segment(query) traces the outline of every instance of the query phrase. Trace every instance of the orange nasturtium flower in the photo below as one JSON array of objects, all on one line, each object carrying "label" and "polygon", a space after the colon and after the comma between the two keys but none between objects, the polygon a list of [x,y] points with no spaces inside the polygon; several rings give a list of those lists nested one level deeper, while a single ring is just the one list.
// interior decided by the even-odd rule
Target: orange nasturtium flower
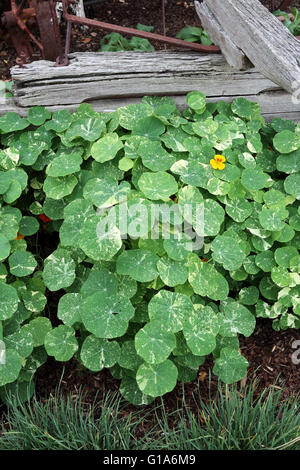
[{"label": "orange nasturtium flower", "polygon": [[39,217],[42,222],[47,223],[51,221],[51,219],[44,214],[40,214]]},{"label": "orange nasturtium flower", "polygon": [[24,235],[18,232],[17,235],[17,237],[13,240],[19,240],[24,239]]},{"label": "orange nasturtium flower", "polygon": [[213,169],[218,170],[222,170],[225,168],[225,164],[226,158],[222,155],[215,155],[214,159],[212,159],[211,158],[210,163]]}]

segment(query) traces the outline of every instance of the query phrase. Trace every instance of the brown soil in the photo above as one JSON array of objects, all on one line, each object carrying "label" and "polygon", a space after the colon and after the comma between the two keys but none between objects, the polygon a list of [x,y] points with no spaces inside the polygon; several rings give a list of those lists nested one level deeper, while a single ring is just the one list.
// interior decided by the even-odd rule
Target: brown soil
[{"label": "brown soil", "polygon": [[[293,365],[291,358],[293,351],[292,345],[295,340],[300,339],[300,332],[293,330],[275,332],[267,320],[259,320],[254,334],[249,338],[241,338],[241,350],[250,363],[247,382],[255,377],[258,381],[258,392],[270,385],[277,379],[277,386],[283,389],[284,396],[298,394],[300,381],[300,365]],[[37,391],[40,397],[47,397],[55,388],[63,375],[61,386],[63,392],[72,392],[81,385],[92,403],[96,392],[116,391],[119,387],[119,381],[112,378],[108,370],[97,373],[90,373],[80,367],[75,359],[65,364],[58,363],[51,359],[38,371],[36,381]],[[162,26],[160,8],[161,0],[144,0],[142,6],[139,0],[108,0],[94,7],[95,18],[125,26],[135,27],[138,22],[154,26],[155,32],[162,33]],[[169,0],[166,9],[167,35],[174,36],[185,25],[199,26],[199,20],[196,14],[192,1],[177,1]],[[193,396],[199,390],[202,397],[208,399],[210,375],[213,360],[209,358],[199,371],[198,380],[185,385],[185,399],[190,409],[195,407]],[[83,33],[78,29],[74,29],[72,37],[72,51],[95,51],[99,49],[101,39],[105,33],[98,30],[89,30]],[[15,64],[16,54],[4,32],[0,32],[0,59],[2,67],[2,79],[9,79],[9,68]],[[182,401],[182,386],[178,385],[173,392],[166,395],[165,400],[166,408],[168,412],[175,410]],[[217,389],[217,377],[211,374],[211,393]],[[272,1],[261,0],[266,7],[272,7]],[[146,408],[151,409],[159,403],[158,399]],[[300,8],[300,0],[295,0],[294,5]],[[279,6],[280,1],[274,0],[275,9]],[[154,44],[156,48],[165,46]]]},{"label": "brown soil", "polygon": [[[94,19],[129,27],[136,27],[137,23],[140,23],[153,26],[155,33],[163,34],[161,8],[161,0],[131,0],[105,0],[100,3],[93,6],[94,14]],[[190,0],[168,0],[166,7],[166,23],[167,35],[174,36],[185,26],[199,26],[200,22],[194,7],[194,1]],[[83,32],[78,27],[73,27],[71,51],[97,51],[100,47],[100,41],[107,32],[91,28]],[[16,62],[17,55],[5,31],[0,31],[0,72],[4,81],[10,79],[10,69]],[[260,0],[268,9],[277,8],[281,4],[281,0]],[[153,43],[155,49],[169,48],[171,46],[166,46],[160,43]],[[294,0],[293,5],[300,8],[300,0]],[[37,51],[34,58],[39,59],[41,54]],[[64,34],[64,28],[62,27],[63,36]]]},{"label": "brown soil", "polygon": [[[249,362],[247,377],[242,381],[242,385],[255,381],[257,385],[257,392],[258,396],[265,388],[275,384],[276,388],[281,389],[283,398],[298,395],[300,382],[300,365],[293,364],[291,356],[295,350],[293,348],[293,342],[300,339],[300,331],[291,330],[276,332],[272,329],[271,324],[268,320],[258,320],[256,329],[253,335],[248,338],[240,337],[240,350]],[[74,359],[67,363],[58,363],[50,358],[47,363],[38,370],[36,377],[36,388],[38,395],[42,398],[46,398],[52,393],[62,377],[61,389],[62,393],[73,393],[81,386],[83,390],[87,395],[87,400],[92,402],[98,392],[100,396],[109,391],[114,392],[118,390],[120,381],[113,378],[108,369],[97,373],[91,373],[84,368]],[[186,405],[192,410],[196,411],[194,397],[199,393],[204,400],[209,400],[209,394],[214,395],[218,386],[218,379],[212,372],[213,358],[209,356],[204,365],[200,367],[197,380],[184,385]],[[174,390],[166,395],[164,400],[166,409],[169,414],[182,404],[183,398],[182,384],[178,384]],[[153,409],[161,402],[159,398],[150,405],[146,407],[147,411]],[[127,406],[127,411],[134,410],[135,406]]]}]

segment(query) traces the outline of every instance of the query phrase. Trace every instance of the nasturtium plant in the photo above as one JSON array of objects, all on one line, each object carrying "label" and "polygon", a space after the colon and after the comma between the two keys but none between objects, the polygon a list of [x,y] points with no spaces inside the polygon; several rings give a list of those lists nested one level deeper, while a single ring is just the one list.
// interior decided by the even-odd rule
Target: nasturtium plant
[{"label": "nasturtium plant", "polygon": [[206,96],[198,90],[187,94],[187,107],[181,114],[170,97],[144,97],[141,102],[121,108],[111,113],[96,113],[89,104],[83,104],[72,114],[65,110],[52,113],[42,107],[31,108],[26,119],[11,112],[0,118],[0,337],[2,342],[0,369],[0,397],[5,401],[6,393],[20,390],[25,398],[31,392],[33,374],[50,356],[63,363],[73,357],[93,373],[109,367],[113,376],[121,381],[119,390],[125,399],[137,405],[149,404],[157,397],[173,390],[177,383],[196,379],[198,368],[210,354],[214,361],[213,372],[227,384],[244,378],[249,363],[239,350],[239,335],[247,337],[253,333],[257,318],[269,319],[275,329],[300,328],[300,135],[299,124],[278,118],[268,123],[262,118],[258,105],[239,97],[231,103],[206,103]]}]

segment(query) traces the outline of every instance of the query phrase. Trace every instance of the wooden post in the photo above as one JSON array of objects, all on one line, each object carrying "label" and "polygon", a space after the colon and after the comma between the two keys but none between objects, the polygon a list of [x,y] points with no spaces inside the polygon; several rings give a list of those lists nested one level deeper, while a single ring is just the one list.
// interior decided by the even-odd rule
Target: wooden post
[{"label": "wooden post", "polygon": [[202,24],[207,31],[211,38],[213,38],[215,44],[221,48],[222,52],[228,63],[230,65],[236,69],[241,70],[249,68],[252,65],[240,48],[238,48],[226,34],[222,27],[215,16],[212,13],[205,2],[201,3],[201,4],[197,1],[195,1],[195,6],[197,13],[201,20]]},{"label": "wooden post", "polygon": [[[206,0],[204,3],[218,22],[226,35],[248,58],[262,74],[269,78],[287,91],[291,93],[296,89],[300,87],[300,41],[294,37],[286,27],[257,0]],[[226,48],[220,44],[221,49],[223,48],[226,57]]]}]

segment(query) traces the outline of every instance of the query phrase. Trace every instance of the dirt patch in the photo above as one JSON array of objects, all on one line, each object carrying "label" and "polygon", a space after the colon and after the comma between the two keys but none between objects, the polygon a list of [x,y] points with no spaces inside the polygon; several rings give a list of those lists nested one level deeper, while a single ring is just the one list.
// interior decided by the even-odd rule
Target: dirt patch
[{"label": "dirt patch", "polygon": [[[257,392],[259,396],[263,389],[272,385],[276,382],[276,387],[281,388],[283,392],[283,398],[299,394],[300,374],[300,365],[292,364],[293,342],[300,339],[300,332],[293,330],[289,330],[277,332],[272,329],[270,321],[258,319],[255,333],[249,338],[240,337],[240,350],[249,362],[247,377],[243,380],[243,384],[247,384],[255,380],[257,384]],[[48,362],[38,370],[36,377],[36,388],[38,395],[42,398],[46,398],[53,392],[62,377],[61,390],[65,393],[74,393],[78,387],[82,387],[87,396],[87,400],[93,401],[98,392],[100,396],[109,391],[114,392],[119,389],[120,381],[113,378],[108,370],[104,370],[98,373],[90,373],[74,359],[66,363],[58,363],[49,357]],[[185,402],[188,407],[196,412],[194,397],[199,393],[204,400],[209,400],[209,394],[215,395],[218,385],[218,378],[212,373],[213,363],[213,358],[209,357],[203,366],[199,367],[198,380],[184,384],[185,396]],[[173,391],[165,395],[164,401],[168,413],[175,411],[183,402],[183,386],[179,383]],[[153,409],[161,402],[159,398],[150,405],[146,407],[147,411]],[[127,411],[136,409],[133,405],[128,405]]]},{"label": "dirt patch", "polygon": [[[156,33],[163,34],[161,7],[161,0],[145,0],[141,3],[140,0],[106,0],[95,5],[90,9],[86,8],[86,12],[95,19],[128,27],[136,27],[137,23],[140,23],[153,26]],[[193,0],[168,0],[166,6],[166,34],[173,37],[185,26],[200,26],[200,21],[196,13]],[[97,51],[100,47],[101,40],[107,32],[90,28],[84,32],[77,27],[73,27],[71,46],[71,51]],[[16,62],[17,55],[11,44],[8,36],[4,31],[0,31],[0,70],[3,80],[8,80],[10,77],[10,69]],[[281,0],[260,0],[268,9],[277,8],[281,4]],[[155,49],[169,49],[172,47],[159,43],[152,42]],[[300,0],[294,0],[293,5],[300,8]],[[40,59],[40,52],[36,51],[34,57],[35,60]],[[62,27],[62,35],[64,38],[64,27]]]}]

